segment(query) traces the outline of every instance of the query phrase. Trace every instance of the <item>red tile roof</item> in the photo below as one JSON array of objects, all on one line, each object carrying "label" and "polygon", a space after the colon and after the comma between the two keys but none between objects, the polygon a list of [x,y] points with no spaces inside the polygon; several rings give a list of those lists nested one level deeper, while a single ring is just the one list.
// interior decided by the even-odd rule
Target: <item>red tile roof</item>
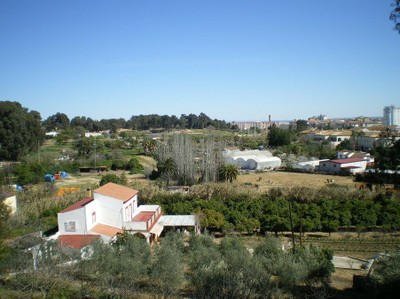
[{"label": "red tile roof", "polygon": [[133,189],[122,186],[112,183],[107,183],[107,184],[93,191],[96,193],[114,198],[125,202],[127,201],[137,194],[138,194],[138,191]]},{"label": "red tile roof", "polygon": [[61,213],[67,212],[79,209],[81,208],[92,201],[93,201],[93,199],[92,197],[88,197],[68,207],[60,212]]},{"label": "red tile roof", "polygon": [[132,222],[146,222],[147,230],[150,231],[160,218],[162,214],[163,213],[159,213],[157,217],[153,221],[149,223],[148,221],[152,218],[152,216],[156,214],[156,211],[143,211],[136,215],[132,220]]},{"label": "red tile roof", "polygon": [[332,160],[328,161],[331,162],[339,164],[355,163],[357,162],[366,161],[366,160],[358,158],[348,158],[346,159],[340,159]]},{"label": "red tile roof", "polygon": [[147,222],[155,213],[155,211],[143,211],[145,212],[141,212],[135,216],[132,220],[134,222]]},{"label": "red tile roof", "polygon": [[60,246],[65,247],[77,249],[80,249],[92,243],[96,240],[100,238],[100,236],[98,235],[60,235],[57,240]]},{"label": "red tile roof", "polygon": [[118,228],[102,224],[97,224],[91,229],[90,230],[91,232],[111,237],[115,236],[118,233],[123,233],[123,230]]}]

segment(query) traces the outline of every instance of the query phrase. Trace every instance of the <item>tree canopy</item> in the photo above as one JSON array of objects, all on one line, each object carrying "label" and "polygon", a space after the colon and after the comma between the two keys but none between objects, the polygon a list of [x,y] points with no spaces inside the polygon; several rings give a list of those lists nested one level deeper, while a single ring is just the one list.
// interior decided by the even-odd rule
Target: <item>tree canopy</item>
[{"label": "tree canopy", "polygon": [[230,130],[236,127],[223,120],[212,119],[204,113],[200,113],[199,115],[191,114],[188,115],[182,114],[179,118],[174,115],[160,115],[156,114],[144,115],[133,115],[128,121],[123,118],[94,120],[89,117],[81,116],[74,116],[71,120],[63,113],[58,112],[43,121],[43,126],[48,130],[64,129],[80,127],[88,131],[100,131],[109,130],[113,132],[120,128],[139,130],[160,129],[170,130],[175,129],[202,129],[212,127],[219,130]]},{"label": "tree canopy", "polygon": [[270,146],[282,146],[290,144],[292,140],[292,133],[288,130],[280,128],[274,124],[269,128],[268,137],[268,142]]},{"label": "tree canopy", "polygon": [[392,5],[394,8],[390,16],[390,19],[394,22],[395,26],[394,25],[394,30],[398,31],[400,34],[400,0],[394,0],[392,4]]},{"label": "tree canopy", "polygon": [[35,151],[44,139],[44,133],[41,127],[41,117],[39,113],[35,111],[28,111],[28,109],[23,107],[17,102],[4,101],[0,103],[0,160],[17,160],[22,156],[31,151]]}]

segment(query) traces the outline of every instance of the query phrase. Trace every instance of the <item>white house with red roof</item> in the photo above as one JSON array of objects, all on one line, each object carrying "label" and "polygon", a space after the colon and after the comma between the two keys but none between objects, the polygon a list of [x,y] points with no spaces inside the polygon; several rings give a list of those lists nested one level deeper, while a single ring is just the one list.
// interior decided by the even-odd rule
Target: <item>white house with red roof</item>
[{"label": "white house with red roof", "polygon": [[79,249],[91,244],[95,240],[100,239],[106,242],[111,241],[116,235],[125,231],[134,234],[140,234],[150,243],[158,238],[165,227],[179,228],[194,227],[195,233],[199,233],[198,221],[194,215],[178,215],[162,216],[161,206],[157,205],[138,205],[138,191],[133,189],[122,186],[113,183],[109,183],[93,191],[93,195],[83,199],[58,213],[58,224],[59,230],[55,237],[62,246]]},{"label": "white house with red roof", "polygon": [[58,239],[61,244],[71,247],[81,247],[82,244],[87,245],[85,240],[92,241],[98,237],[105,241],[109,241],[115,236],[125,230],[134,234],[138,233],[144,236],[149,243],[160,236],[164,226],[158,224],[162,214],[160,205],[144,205],[138,206],[138,191],[112,183],[109,183],[93,191],[93,196],[84,199],[74,204],[58,213],[58,227],[59,225]]},{"label": "white house with red roof", "polygon": [[347,172],[351,174],[360,173],[365,171],[366,169],[367,164],[367,160],[360,158],[347,158],[345,159],[340,159],[321,161],[319,165],[319,170],[326,173],[333,174],[338,174],[342,172]]}]

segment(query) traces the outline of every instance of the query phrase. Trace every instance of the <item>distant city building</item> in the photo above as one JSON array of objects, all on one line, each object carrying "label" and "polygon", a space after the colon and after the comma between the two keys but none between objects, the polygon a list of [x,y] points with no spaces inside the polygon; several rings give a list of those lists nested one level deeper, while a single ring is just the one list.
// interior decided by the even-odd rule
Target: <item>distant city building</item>
[{"label": "distant city building", "polygon": [[383,124],[387,126],[400,126],[400,108],[393,105],[389,106],[384,107],[383,114]]},{"label": "distant city building", "polygon": [[324,120],[328,120],[328,117],[325,115],[319,114],[321,115],[315,116],[313,116],[308,119],[309,120],[320,120],[318,121]]}]

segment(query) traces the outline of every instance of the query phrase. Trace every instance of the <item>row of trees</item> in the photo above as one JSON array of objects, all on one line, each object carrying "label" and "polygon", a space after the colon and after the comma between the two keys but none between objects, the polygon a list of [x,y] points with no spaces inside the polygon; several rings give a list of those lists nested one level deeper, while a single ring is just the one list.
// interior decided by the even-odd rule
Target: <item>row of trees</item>
[{"label": "row of trees", "polygon": [[110,119],[94,120],[89,117],[81,116],[76,116],[70,120],[66,114],[59,112],[43,121],[43,125],[47,131],[68,129],[72,127],[81,127],[88,131],[97,131],[110,130],[113,132],[120,128],[124,128],[138,130],[142,130],[157,129],[161,128],[166,130],[177,129],[203,129],[209,127],[213,127],[220,130],[229,130],[238,128],[222,120],[212,119],[202,112],[198,115],[192,114],[187,115],[183,114],[179,117],[174,116],[153,114],[149,115],[144,115],[132,116],[128,121],[122,118],[114,119]]},{"label": "row of trees", "polygon": [[141,198],[144,202],[161,204],[166,214],[188,214],[195,213],[199,215],[203,226],[210,230],[229,232],[233,230],[252,233],[260,231],[261,233],[290,231],[292,228],[302,236],[306,232],[318,231],[335,232],[340,228],[355,229],[360,232],[369,228],[381,227],[387,231],[400,229],[400,198],[397,194],[373,193],[368,190],[358,190],[351,191],[346,188],[332,186],[320,189],[302,188],[272,189],[269,193],[260,194],[234,184],[205,184],[192,189],[188,194],[170,194],[162,192],[154,192],[150,193],[145,190],[141,193]]},{"label": "row of trees", "polygon": [[45,256],[37,261],[36,270],[31,267],[31,261],[24,252],[15,252],[13,262],[3,261],[2,269],[17,271],[6,283],[8,289],[21,290],[27,297],[40,293],[47,298],[135,298],[146,296],[157,298],[175,298],[182,297],[205,298],[270,298],[300,296],[307,294],[303,286],[325,288],[333,270],[330,253],[312,248],[306,248],[293,252],[282,252],[278,239],[268,238],[254,248],[254,254],[250,254],[240,238],[226,238],[218,246],[210,236],[191,236],[186,245],[181,235],[169,234],[151,251],[149,246],[143,239],[127,234],[122,234],[111,246],[100,242],[94,245],[92,258],[82,260],[72,251],[60,251],[56,254]]}]

